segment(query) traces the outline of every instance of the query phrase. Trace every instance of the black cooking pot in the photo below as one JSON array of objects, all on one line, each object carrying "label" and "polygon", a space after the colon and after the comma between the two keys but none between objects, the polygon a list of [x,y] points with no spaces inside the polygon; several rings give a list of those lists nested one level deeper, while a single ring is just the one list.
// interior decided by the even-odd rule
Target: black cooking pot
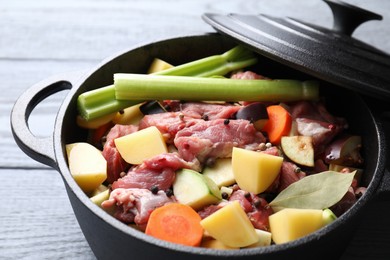
[{"label": "black cooking pot", "polygon": [[[15,104],[11,116],[11,126],[16,142],[25,153],[34,159],[59,171],[64,181],[67,192],[75,214],[82,230],[94,254],[100,259],[171,259],[224,259],[231,258],[254,259],[281,259],[287,257],[295,259],[309,259],[340,256],[358,224],[359,217],[369,203],[380,195],[387,195],[390,191],[390,174],[386,162],[389,145],[385,138],[383,109],[388,104],[381,102],[381,107],[370,97],[366,97],[346,88],[335,85],[323,77],[316,77],[321,83],[321,95],[325,96],[330,111],[335,115],[345,117],[350,125],[350,131],[363,137],[363,154],[365,161],[362,185],[367,186],[367,191],[350,209],[334,222],[315,233],[289,243],[242,250],[222,250],[188,247],[159,240],[149,236],[118,221],[90,201],[73,179],[69,171],[64,144],[86,140],[87,132],[76,125],[77,106],[76,102],[79,94],[95,88],[112,84],[114,73],[122,72],[145,73],[153,58],[158,57],[173,64],[179,64],[226,51],[236,45],[237,40],[215,33],[209,34],[174,38],[136,47],[106,60],[91,72],[71,73],[51,78],[35,85],[22,94]],[[31,112],[37,104],[52,94],[65,89],[69,91],[60,108],[55,121],[53,135],[46,138],[35,137],[28,128],[27,121]],[[306,72],[286,65],[277,60],[259,54],[260,61],[255,69],[265,75],[276,78],[291,78],[306,79],[314,77]]]}]

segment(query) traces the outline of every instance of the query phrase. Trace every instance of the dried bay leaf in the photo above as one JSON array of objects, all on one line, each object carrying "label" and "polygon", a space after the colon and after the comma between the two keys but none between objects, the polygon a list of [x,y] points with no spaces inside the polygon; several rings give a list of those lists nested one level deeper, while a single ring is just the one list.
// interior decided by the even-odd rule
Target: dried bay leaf
[{"label": "dried bay leaf", "polygon": [[307,176],[289,186],[281,192],[278,195],[274,200],[269,203],[273,210],[276,212],[284,208],[320,209],[329,208],[338,202],[345,195],[352,183],[356,171],[349,173],[341,173],[333,171],[327,171]]}]

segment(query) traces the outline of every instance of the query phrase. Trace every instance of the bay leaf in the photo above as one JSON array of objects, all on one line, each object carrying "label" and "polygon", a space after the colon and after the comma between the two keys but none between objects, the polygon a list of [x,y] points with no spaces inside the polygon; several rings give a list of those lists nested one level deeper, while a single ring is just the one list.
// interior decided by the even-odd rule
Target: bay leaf
[{"label": "bay leaf", "polygon": [[323,172],[307,176],[289,186],[277,195],[269,204],[275,212],[276,212],[285,208],[320,209],[329,208],[338,202],[347,192],[352,183],[356,171],[349,173],[341,173],[333,171],[325,171]]}]

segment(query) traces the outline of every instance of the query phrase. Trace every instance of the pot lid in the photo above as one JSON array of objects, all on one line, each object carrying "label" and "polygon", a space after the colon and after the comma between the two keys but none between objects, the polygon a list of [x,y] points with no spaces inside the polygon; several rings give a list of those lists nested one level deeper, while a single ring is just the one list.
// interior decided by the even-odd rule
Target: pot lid
[{"label": "pot lid", "polygon": [[333,29],[325,28],[292,18],[279,18],[263,14],[253,15],[236,14],[232,13],[227,15],[208,13],[203,14],[202,19],[219,32],[231,36],[263,55],[305,73],[334,84],[380,99],[390,100],[390,56],[386,53],[352,37],[353,31],[361,24],[370,20],[381,20],[382,16],[346,3],[336,0],[324,0],[331,8],[334,19]]}]

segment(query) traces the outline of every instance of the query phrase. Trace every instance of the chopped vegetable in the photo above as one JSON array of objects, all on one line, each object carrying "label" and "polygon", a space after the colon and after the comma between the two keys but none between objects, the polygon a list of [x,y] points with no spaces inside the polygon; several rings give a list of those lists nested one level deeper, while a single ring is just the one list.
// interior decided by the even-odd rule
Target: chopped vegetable
[{"label": "chopped vegetable", "polygon": [[115,118],[116,114],[117,113],[113,113],[91,120],[87,120],[79,115],[78,115],[76,119],[77,125],[83,128],[90,129],[96,129],[110,122]]},{"label": "chopped vegetable", "polygon": [[232,247],[243,247],[248,246],[257,242],[259,238],[253,226],[248,217],[242,208],[237,200],[235,200],[202,220],[201,223],[202,227],[214,238],[220,241],[227,246]]},{"label": "chopped vegetable", "polygon": [[187,169],[182,169],[176,173],[176,177],[173,186],[173,191],[178,202],[188,205],[197,210],[211,204],[218,203],[222,199],[220,190],[216,184],[209,178],[193,170]]},{"label": "chopped vegetable", "polygon": [[117,112],[127,107],[143,102],[144,101],[137,101],[119,100],[115,99],[115,90],[113,85],[108,86],[82,93],[78,98],[77,103],[80,116],[86,120],[90,120],[94,119],[113,113]]},{"label": "chopped vegetable", "polygon": [[272,235],[270,232],[258,229],[255,229],[256,233],[258,236],[258,241],[255,243],[249,246],[248,247],[248,248],[252,248],[259,247],[267,246],[271,245],[272,239]]},{"label": "chopped vegetable", "polygon": [[[251,51],[241,46],[238,46],[220,55],[215,55],[180,65],[169,69],[163,70],[158,72],[159,75],[181,75],[202,77],[219,76],[223,76],[229,72],[253,65],[257,62],[257,59]],[[115,112],[143,101],[138,100],[128,101],[122,101],[115,99],[115,91],[114,86],[110,85],[105,87],[85,92],[78,97],[78,109],[81,116],[87,120],[89,120]]]},{"label": "chopped vegetable", "polygon": [[94,190],[90,195],[92,197],[97,195],[110,189],[106,186],[102,184]]},{"label": "chopped vegetable", "polygon": [[133,74],[119,73],[114,75],[115,96],[119,100],[158,100],[171,99],[200,101],[204,100],[209,101],[219,101],[223,100],[234,101],[286,101],[309,100],[318,99],[318,84],[314,81],[282,80],[245,80],[225,78],[211,78],[180,76],[165,76],[138,74]]},{"label": "chopped vegetable", "polygon": [[328,163],[338,164],[348,166],[358,165],[362,165],[363,159],[361,156],[360,151],[362,144],[361,136],[353,135],[344,135],[331,143],[327,148],[325,152],[325,161]]},{"label": "chopped vegetable", "polygon": [[272,235],[272,240],[277,244],[285,243],[302,237],[307,235],[323,227],[322,210],[314,209],[306,209],[286,208],[270,216],[269,219],[270,227]]},{"label": "chopped vegetable", "polygon": [[158,58],[155,58],[150,66],[148,70],[148,74],[154,73],[168,69],[173,67],[174,66],[170,64],[165,61]]},{"label": "chopped vegetable", "polygon": [[127,125],[132,124],[137,125],[144,115],[141,111],[139,107],[143,104],[141,103],[134,105],[126,108],[116,113],[116,114],[112,121],[116,124]]},{"label": "chopped vegetable", "polygon": [[231,158],[218,158],[213,166],[209,167],[211,166],[205,168],[202,173],[203,175],[208,177],[214,181],[218,186],[219,187],[232,185],[236,182],[235,181],[233,173],[232,168]]},{"label": "chopped vegetable", "polygon": [[147,224],[145,233],[154,237],[171,242],[189,246],[199,246],[203,235],[203,229],[200,224],[201,218],[190,206],[178,203],[170,203],[154,210],[150,216]]},{"label": "chopped vegetable", "polygon": [[109,122],[105,124],[97,128],[98,129],[92,129],[94,130],[90,131],[89,142],[95,146],[99,148],[102,144],[103,137],[105,136],[110,129],[114,126],[113,122]]},{"label": "chopped vegetable", "polygon": [[239,249],[239,247],[230,247],[226,245],[224,245],[221,241],[214,239],[204,239],[202,242],[201,247],[207,248],[218,249],[231,250],[235,249]]},{"label": "chopped vegetable", "polygon": [[264,153],[257,152],[235,147],[234,146],[232,154],[232,163],[233,173],[236,181],[240,188],[247,191],[252,192],[256,194],[263,192],[272,184],[278,175],[283,162],[283,157],[271,155]]},{"label": "chopped vegetable", "polygon": [[287,136],[289,133],[291,128],[292,120],[291,116],[289,113],[283,106],[279,105],[271,105],[273,106],[268,106],[267,108],[269,119],[265,125],[263,129],[268,135],[268,137],[271,143],[276,144],[280,144],[280,143],[282,136]]},{"label": "chopped vegetable", "polygon": [[68,148],[66,149],[68,153],[69,168],[70,172],[75,180],[82,190],[86,193],[91,193],[104,182],[107,177],[107,163],[104,157],[102,156],[101,151],[96,148],[88,143],[80,142],[66,145]]},{"label": "chopped vegetable", "polygon": [[333,211],[327,208],[323,210],[323,215],[322,213],[324,225],[330,224],[331,223],[337,219],[337,216],[332,212]]},{"label": "chopped vegetable", "polygon": [[101,203],[104,201],[109,199],[109,191],[110,193],[109,189],[108,189],[104,191],[91,197],[91,201],[100,207],[101,207]]},{"label": "chopped vegetable", "polygon": [[207,77],[214,76],[222,76],[232,71],[233,71],[250,66],[256,63],[257,59],[251,51],[246,48],[242,46],[237,46],[220,55],[214,55],[197,60],[155,73],[155,75],[164,75],[187,76]]},{"label": "chopped vegetable", "polygon": [[251,121],[257,130],[261,131],[268,120],[268,115],[267,108],[265,104],[260,102],[255,102],[241,108],[241,109],[237,111],[236,118],[239,119],[243,119]]},{"label": "chopped vegetable", "polygon": [[310,167],[314,167],[314,150],[312,142],[312,136],[283,136],[281,139],[281,146],[284,153],[288,158],[297,164]]},{"label": "chopped vegetable", "polygon": [[162,135],[156,126],[152,126],[127,135],[117,138],[114,140],[116,148],[117,148],[122,158],[127,162],[131,164],[141,164],[144,160],[149,159],[157,155],[167,152],[167,147],[164,139]]}]

